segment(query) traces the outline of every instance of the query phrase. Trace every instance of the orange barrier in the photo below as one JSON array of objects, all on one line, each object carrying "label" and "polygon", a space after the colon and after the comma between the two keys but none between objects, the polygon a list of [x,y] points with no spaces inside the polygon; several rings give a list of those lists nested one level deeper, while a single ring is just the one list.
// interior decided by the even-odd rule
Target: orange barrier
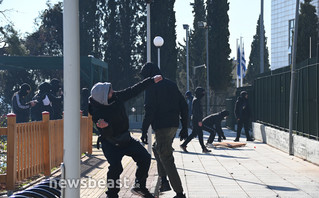
[{"label": "orange barrier", "polygon": [[[49,120],[49,112],[42,112],[43,121],[39,121],[24,123],[16,123],[16,118],[15,114],[7,114],[7,128],[0,128],[0,135],[7,136],[7,169],[6,174],[0,175],[0,183],[6,183],[6,190],[14,190],[16,182],[34,176],[38,175],[41,173],[47,176],[51,176],[51,169],[60,165],[63,160],[63,119],[59,120]],[[81,112],[81,116],[80,145],[81,154],[85,153],[92,154],[92,139],[93,125],[91,116],[82,116]]]}]

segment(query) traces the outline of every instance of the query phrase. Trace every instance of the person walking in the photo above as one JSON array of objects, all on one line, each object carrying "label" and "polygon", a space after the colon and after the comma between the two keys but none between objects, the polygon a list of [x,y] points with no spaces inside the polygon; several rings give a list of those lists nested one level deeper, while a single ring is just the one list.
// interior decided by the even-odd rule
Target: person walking
[{"label": "person walking", "polygon": [[29,122],[30,118],[30,108],[34,106],[36,103],[37,102],[33,100],[28,102],[26,100],[27,95],[30,93],[31,89],[30,85],[26,83],[23,83],[20,87],[19,91],[18,91],[13,94],[12,101],[12,109],[14,114],[15,112],[16,116],[16,123],[18,123]]},{"label": "person walking", "polygon": [[[142,134],[141,138],[142,142],[147,143],[147,131],[150,124],[155,132],[155,141],[153,145],[153,151],[157,164],[158,174],[161,179],[161,183],[160,192],[171,190],[169,182],[176,193],[175,198],[185,198],[181,181],[176,168],[174,161],[172,144],[177,130],[179,126],[180,118],[181,117],[182,128],[179,135],[181,139],[185,139],[188,135],[187,123],[188,111],[187,104],[184,97],[179,90],[176,84],[167,78],[163,78],[162,81],[147,89],[145,93],[145,115],[142,126]],[[148,62],[141,68],[141,75],[145,78],[155,75],[162,75],[157,65],[150,62]],[[169,179],[168,183],[167,175]]]},{"label": "person walking", "polygon": [[250,125],[249,127],[250,121],[250,108],[248,98],[248,94],[246,91],[242,91],[237,99],[234,110],[235,116],[237,120],[237,135],[235,140],[233,141],[237,142],[239,141],[242,128],[243,126],[245,130],[245,136],[246,134],[247,141],[253,141],[253,140],[250,136],[249,131]]},{"label": "person walking", "polygon": [[210,134],[209,138],[208,138],[206,146],[211,148],[213,147],[212,143],[214,140],[217,132],[218,136],[218,142],[221,142],[222,137],[225,137],[222,129],[221,124],[222,120],[226,118],[229,114],[229,111],[225,110],[222,111],[214,114],[212,114],[208,116],[203,119],[203,130],[208,131]]},{"label": "person walking", "polygon": [[146,187],[146,182],[150,165],[151,157],[147,151],[140,143],[140,142],[132,138],[129,131],[129,122],[124,103],[125,102],[134,97],[151,85],[162,80],[162,76],[158,75],[146,79],[132,86],[120,91],[113,91],[111,83],[107,82],[102,83],[100,82],[94,85],[91,90],[91,95],[89,98],[89,112],[92,116],[93,123],[96,123],[101,135],[99,136],[97,146],[101,141],[103,152],[109,164],[107,175],[107,181],[108,189],[106,193],[108,198],[118,198],[118,194],[121,185],[120,180],[120,175],[123,171],[123,167],[121,161],[125,155],[133,158],[137,165],[135,184],[131,191],[134,194],[147,198],[153,198],[154,196],[150,193]]},{"label": "person walking", "polygon": [[201,87],[197,87],[195,91],[195,97],[193,100],[193,105],[192,110],[193,108],[192,121],[193,128],[192,132],[188,137],[180,146],[181,148],[184,152],[188,152],[187,149],[187,145],[194,137],[198,136],[199,142],[202,148],[202,152],[204,153],[208,153],[212,151],[208,149],[207,149],[205,145],[204,146],[203,137],[202,125],[203,113],[201,103],[201,99],[203,98],[205,94],[205,90]]}]

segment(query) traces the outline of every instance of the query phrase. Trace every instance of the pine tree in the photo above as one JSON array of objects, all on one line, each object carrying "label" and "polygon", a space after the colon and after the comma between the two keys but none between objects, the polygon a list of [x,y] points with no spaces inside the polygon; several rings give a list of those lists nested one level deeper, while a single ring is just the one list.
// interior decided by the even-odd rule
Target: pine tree
[{"label": "pine tree", "polygon": [[[164,43],[160,50],[161,50],[161,63],[160,68],[161,66],[161,71],[165,77],[173,81],[176,81],[177,61],[176,33],[175,26],[176,21],[174,7],[175,0],[168,0],[164,1],[160,0],[154,0],[151,4],[151,40],[153,40],[156,36],[160,36],[164,39]],[[157,63],[157,50],[153,44],[152,47],[152,57],[151,61]]]},{"label": "pine tree", "polygon": [[209,26],[209,67],[210,87],[214,90],[224,90],[230,85],[231,77],[232,65],[231,61],[229,57],[231,52],[229,44],[229,36],[230,34],[228,28],[229,18],[227,13],[229,9],[229,3],[225,0],[207,0],[207,23]]},{"label": "pine tree", "polygon": [[[253,38],[253,41],[251,45],[251,50],[249,58],[249,64],[248,62],[246,77],[245,75],[244,79],[247,83],[252,84],[257,75],[261,74],[260,73],[260,15],[259,18],[257,22],[256,33]],[[269,53],[267,45],[267,39],[265,36],[265,30],[264,33],[264,72],[270,71],[269,57]]]},{"label": "pine tree", "polygon": [[196,66],[204,64],[206,64],[206,36],[205,31],[207,31],[203,28],[199,28],[197,23],[201,21],[206,22],[206,13],[204,4],[204,0],[194,0],[193,7],[194,20],[193,23],[194,30],[192,32],[191,30],[190,41],[190,54],[189,52],[190,58],[190,66],[189,71],[191,75],[192,73],[193,79],[193,89],[194,89],[198,86],[205,87],[206,85],[206,71],[204,67],[196,69],[194,74],[193,71],[192,66]]},{"label": "pine tree", "polygon": [[310,46],[309,41],[311,36],[311,47],[312,51],[311,53],[311,57],[316,57],[316,49],[318,37],[318,17],[316,14],[316,7],[312,5],[311,4],[312,0],[305,0],[303,4],[302,2],[300,7],[301,7],[299,16],[298,33],[297,48],[296,63],[301,62],[309,58],[310,52]]}]

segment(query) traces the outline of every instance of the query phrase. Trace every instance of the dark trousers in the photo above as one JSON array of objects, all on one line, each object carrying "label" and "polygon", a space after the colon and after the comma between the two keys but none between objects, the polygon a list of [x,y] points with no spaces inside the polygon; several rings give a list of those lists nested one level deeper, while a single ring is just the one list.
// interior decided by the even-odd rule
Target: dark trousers
[{"label": "dark trousers", "polygon": [[108,191],[106,192],[108,197],[114,198],[112,197],[118,197],[118,193],[120,190],[121,183],[119,183],[120,175],[122,173],[123,169],[121,161],[124,155],[129,156],[133,158],[137,165],[136,176],[135,184],[142,188],[146,187],[146,180],[148,176],[149,167],[150,167],[151,156],[147,151],[139,142],[134,139],[131,139],[127,146],[123,147],[119,147],[114,145],[103,139],[102,142],[102,149],[105,156],[109,164],[107,176]]},{"label": "dark trousers", "polygon": [[187,145],[194,137],[198,136],[199,142],[202,148],[202,149],[206,149],[206,146],[204,145],[203,138],[203,134],[202,127],[200,127],[199,128],[198,123],[193,123],[193,128],[192,132],[184,142],[182,145],[183,146],[187,146]]},{"label": "dark trousers", "polygon": [[247,140],[251,139],[250,135],[249,134],[249,120],[238,120],[237,125],[237,134],[236,139],[239,140],[242,128],[244,127],[245,133]]},{"label": "dark trousers", "polygon": [[218,141],[221,141],[221,139],[223,135],[224,134],[222,134],[215,129],[210,127],[203,124],[203,125],[202,129],[210,133],[210,135],[207,141],[207,143],[212,143],[214,141],[216,134],[217,132],[218,134]]}]

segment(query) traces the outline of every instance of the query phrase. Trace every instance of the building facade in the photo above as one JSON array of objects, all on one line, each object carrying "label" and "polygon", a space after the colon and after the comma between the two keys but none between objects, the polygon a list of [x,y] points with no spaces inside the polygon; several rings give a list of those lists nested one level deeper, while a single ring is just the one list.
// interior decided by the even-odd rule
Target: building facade
[{"label": "building facade", "polygon": [[[291,55],[292,51],[292,47],[293,33],[295,22],[295,18],[296,0],[272,0],[271,3],[271,70],[273,70],[290,65],[292,60],[292,56]],[[313,0],[312,3],[316,8],[318,17],[319,15],[319,0]],[[303,2],[302,0],[299,2]]]}]

